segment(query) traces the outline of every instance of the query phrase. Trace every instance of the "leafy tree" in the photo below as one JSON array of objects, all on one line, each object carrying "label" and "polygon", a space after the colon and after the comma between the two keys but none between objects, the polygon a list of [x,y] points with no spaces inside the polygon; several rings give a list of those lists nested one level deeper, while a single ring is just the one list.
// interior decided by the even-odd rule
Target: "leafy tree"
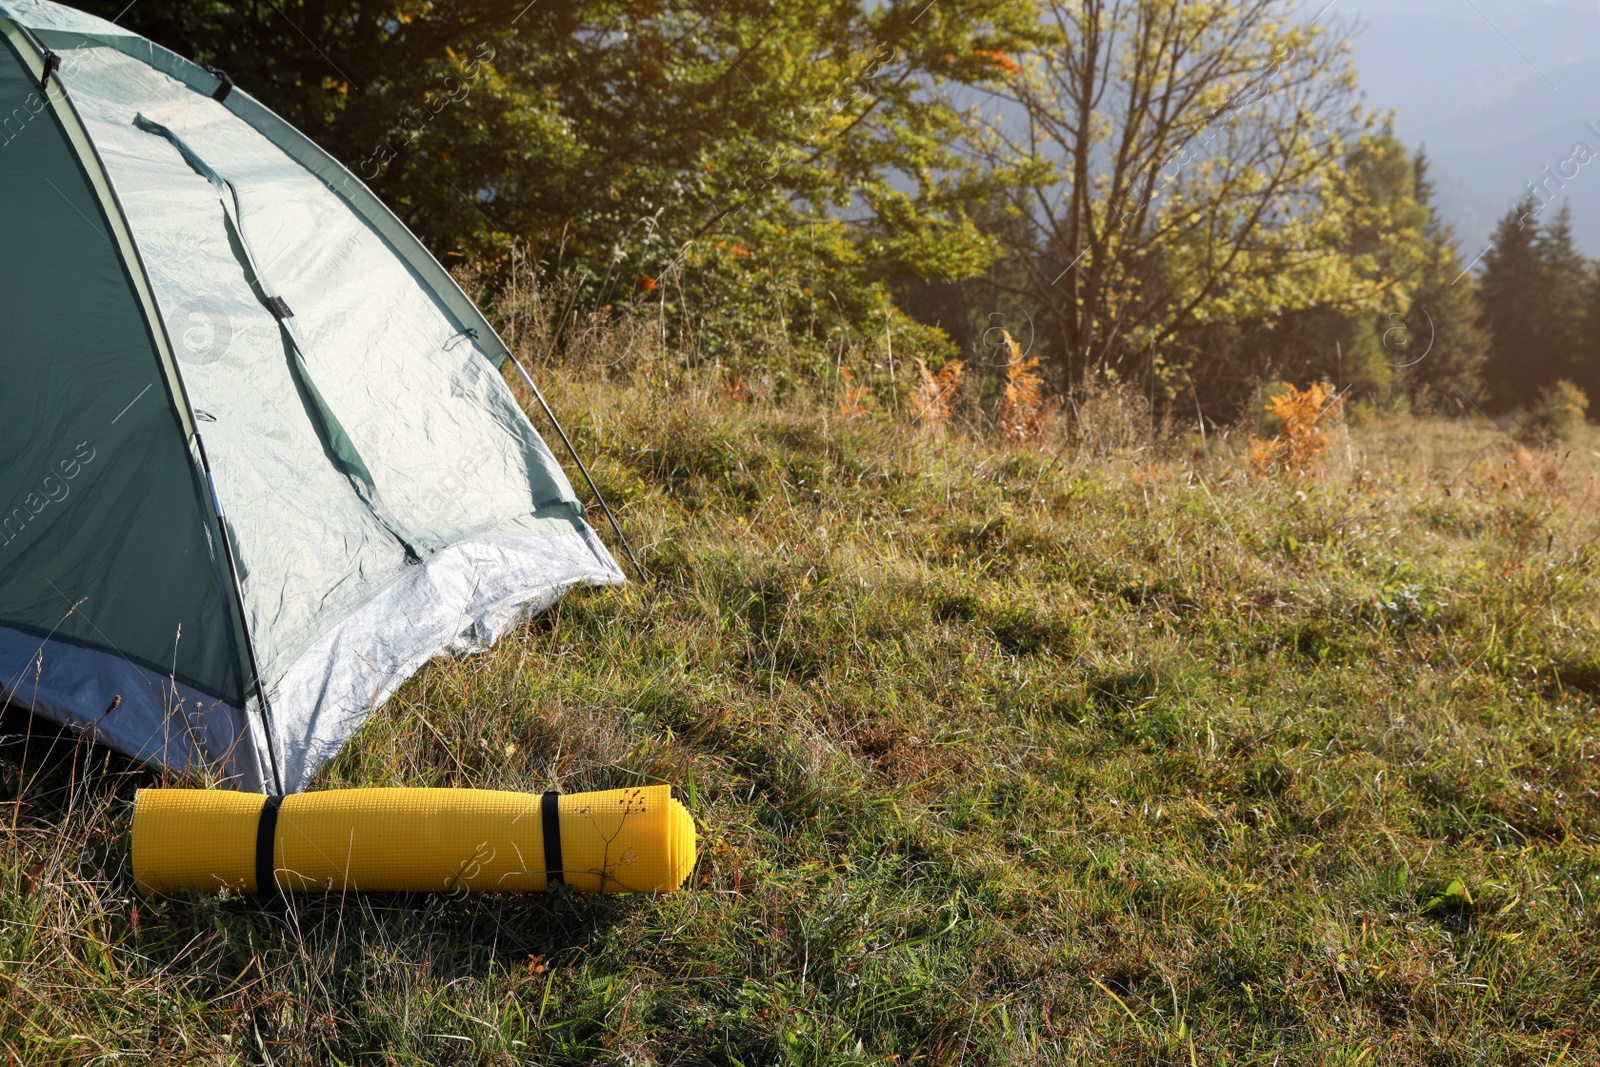
[{"label": "leafy tree", "polygon": [[991,167],[1014,166],[1020,179],[1002,185],[1015,225],[1005,232],[1008,253],[1026,270],[1025,282],[1001,289],[1030,304],[1048,332],[1056,361],[1071,373],[1103,360],[1160,371],[1163,357],[1189,332],[1215,324],[1264,324],[1288,309],[1319,306],[1375,310],[1384,303],[1384,288],[1339,251],[1358,205],[1350,204],[1339,174],[1351,137],[1361,126],[1346,49],[1322,28],[1293,18],[1288,0],[1198,4],[1174,0],[1048,0],[1044,20],[1058,41],[1033,53],[999,92],[1021,118],[989,119],[975,137],[976,151]]},{"label": "leafy tree", "polygon": [[1362,309],[1346,317],[1348,325],[1341,349],[1341,366],[1324,368],[1324,375],[1354,390],[1358,396],[1386,405],[1396,399],[1396,370],[1404,366],[1404,311],[1413,307],[1416,287],[1422,282],[1427,268],[1428,228],[1432,218],[1427,204],[1418,194],[1417,172],[1412,158],[1390,129],[1363,138],[1349,156],[1340,178],[1341,194],[1336,201],[1347,206],[1349,214],[1342,242],[1336,247],[1371,291],[1383,294],[1375,310]]},{"label": "leafy tree", "polygon": [[1331,173],[1321,207],[1338,216],[1305,252],[1338,267],[1365,296],[1352,308],[1342,292],[1305,293],[1275,311],[1213,325],[1188,338],[1188,381],[1213,411],[1227,411],[1251,395],[1260,381],[1285,379],[1307,386],[1326,379],[1355,397],[1384,406],[1403,400],[1408,363],[1415,362],[1407,316],[1416,305],[1415,293],[1437,267],[1428,232],[1432,220],[1426,200],[1419,197],[1416,168],[1403,144],[1387,129],[1357,138],[1336,172]]}]

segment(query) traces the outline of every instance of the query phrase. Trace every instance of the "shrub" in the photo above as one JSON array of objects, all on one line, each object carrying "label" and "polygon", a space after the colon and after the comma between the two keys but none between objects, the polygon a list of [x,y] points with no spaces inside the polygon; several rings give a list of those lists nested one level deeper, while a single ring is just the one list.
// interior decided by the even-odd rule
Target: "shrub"
[{"label": "shrub", "polygon": [[1538,447],[1550,447],[1557,443],[1570,440],[1574,431],[1586,418],[1590,400],[1582,389],[1569,380],[1559,380],[1544,389],[1533,405],[1522,415],[1517,436],[1523,443]]}]

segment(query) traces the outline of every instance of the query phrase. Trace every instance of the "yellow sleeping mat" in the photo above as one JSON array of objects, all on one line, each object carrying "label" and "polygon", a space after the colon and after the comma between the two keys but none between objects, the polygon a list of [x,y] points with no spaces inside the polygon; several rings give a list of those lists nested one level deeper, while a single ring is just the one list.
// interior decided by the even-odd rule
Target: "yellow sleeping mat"
[{"label": "yellow sleeping mat", "polygon": [[352,890],[537,892],[560,881],[585,892],[653,892],[679,889],[694,865],[696,837],[693,819],[665,785],[566,795],[465,789],[387,788],[340,790],[275,797],[219,790],[143,789],[136,798],[132,834],[133,869],[137,886],[144,892],[232,889],[245,892]]}]

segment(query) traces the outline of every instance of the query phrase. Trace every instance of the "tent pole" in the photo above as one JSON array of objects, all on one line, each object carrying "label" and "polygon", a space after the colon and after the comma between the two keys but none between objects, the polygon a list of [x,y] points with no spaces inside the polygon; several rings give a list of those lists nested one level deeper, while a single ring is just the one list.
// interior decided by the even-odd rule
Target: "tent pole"
[{"label": "tent pole", "polygon": [[283,795],[283,783],[273,743],[270,705],[256,657],[248,626],[245,604],[232,546],[215,480],[201,435],[197,431],[194,436],[202,467],[211,496],[226,561],[239,613],[239,619],[250,670],[254,679],[257,694],[260,701],[264,735],[276,794]]},{"label": "tent pole", "polygon": [[617,520],[605,500],[593,478],[546,399],[521,361],[508,350],[505,354],[514,364],[578,466],[594,496],[604,512],[636,572],[642,578],[646,577],[646,572],[637,559]]}]

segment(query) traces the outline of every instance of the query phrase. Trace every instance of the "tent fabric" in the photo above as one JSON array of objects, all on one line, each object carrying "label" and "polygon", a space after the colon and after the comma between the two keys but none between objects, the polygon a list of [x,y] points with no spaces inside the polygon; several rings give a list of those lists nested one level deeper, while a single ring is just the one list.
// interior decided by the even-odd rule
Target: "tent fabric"
[{"label": "tent fabric", "polygon": [[[85,598],[61,637],[225,704],[235,725],[198,745],[211,772],[242,788],[302,788],[366,716],[428,657],[480,649],[575,585],[620,583],[622,574],[586,523],[571,486],[497,370],[507,349],[446,273],[355,178],[238,88],[215,101],[216,77],[116,26],[41,0],[0,0],[0,27],[11,41],[10,67],[0,72],[0,118],[21,107],[28,127],[5,146],[0,188],[10,220],[18,203],[37,208],[25,225],[5,225],[5,321],[30,324],[0,351],[0,368],[27,387],[4,395],[0,455],[27,459],[0,472],[0,501],[26,494],[61,442],[88,440],[105,461],[81,467],[116,490],[77,491],[48,517],[62,534],[21,553],[0,546],[0,626],[53,641],[64,595]],[[146,700],[137,714],[78,703],[61,679],[35,693],[41,712],[64,721],[89,722],[115,746],[175,766],[194,762],[193,731],[151,753],[151,728],[168,717]],[[92,438],[76,426],[148,385],[114,437]],[[77,581],[13,611],[10,589],[63,572]],[[0,639],[0,685],[31,661]],[[10,431],[11,408],[65,424]],[[46,92],[35,82],[44,48],[61,57]],[[226,544],[231,543],[241,593],[233,598]],[[197,468],[200,435],[215,485]],[[73,537],[82,547],[69,563],[59,548]],[[27,143],[27,167],[13,165],[12,149]],[[252,657],[269,699],[256,699]],[[108,238],[124,231],[131,251]]]},{"label": "tent fabric", "polygon": [[587,525],[567,524],[543,535],[471,540],[445,549],[413,568],[328,632],[295,661],[279,682],[274,709],[277,725],[289,736],[305,738],[304,746],[284,754],[285,789],[302,790],[319,768],[365,718],[369,708],[382,704],[403,681],[430,658],[442,654],[463,655],[485,650],[526,616],[546,609],[576,584],[621,580],[620,571],[600,572],[594,561],[610,557]]},{"label": "tent fabric", "polygon": [[[14,47],[0,42],[0,101],[13,102],[0,150],[0,231],[9,254],[0,256],[0,378],[4,383],[0,452],[5,492],[0,501],[0,624],[43,639],[111,649],[130,663],[238,705],[245,690],[230,625],[229,592],[206,523],[202,495],[156,352],[155,340],[105,212],[66,135]],[[0,667],[0,685],[15,672]]]},{"label": "tent fabric", "polygon": [[69,724],[86,737],[108,744],[138,759],[180,767],[211,766],[222,768],[237,766],[237,771],[223,770],[223,776],[242,788],[265,788],[270,777],[257,768],[252,752],[251,729],[242,709],[174,680],[170,674],[141,667],[115,654],[0,627],[0,663],[5,663],[6,677],[0,679],[5,694],[16,706]]}]

